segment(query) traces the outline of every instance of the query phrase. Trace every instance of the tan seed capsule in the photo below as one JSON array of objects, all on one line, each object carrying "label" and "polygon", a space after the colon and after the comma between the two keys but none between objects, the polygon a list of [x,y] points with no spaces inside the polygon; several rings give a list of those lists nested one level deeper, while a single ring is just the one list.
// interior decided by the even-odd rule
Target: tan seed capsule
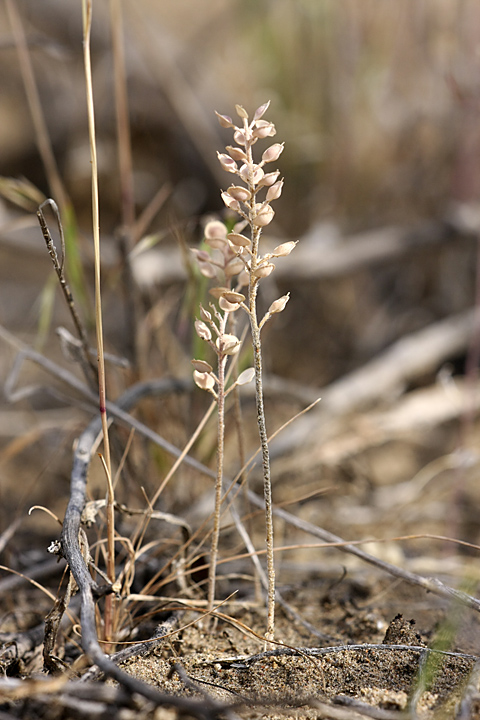
[{"label": "tan seed capsule", "polygon": [[230,334],[225,334],[216,339],[216,345],[218,349],[222,354],[227,355],[232,355],[236,354],[239,350],[240,346],[240,342],[238,338],[234,335]]},{"label": "tan seed capsule", "polygon": [[235,127],[230,117],[225,115],[222,115],[215,111],[218,120],[220,125],[224,128],[231,128]]},{"label": "tan seed capsule", "polygon": [[247,247],[251,245],[251,239],[239,233],[230,233],[226,236],[234,246],[241,247]]},{"label": "tan seed capsule", "polygon": [[228,194],[228,192],[222,192],[221,195],[223,201],[226,206],[227,207],[232,210],[236,212],[241,209],[240,208],[240,203],[235,199]]},{"label": "tan seed capsule", "polygon": [[270,105],[270,101],[267,101],[267,102],[258,107],[254,114],[254,121],[257,123],[258,120],[260,120],[268,109],[269,105]]},{"label": "tan seed capsule", "polygon": [[238,201],[245,202],[250,199],[251,195],[250,191],[246,188],[241,186],[235,186],[231,185],[226,192],[233,198]]},{"label": "tan seed capsule", "polygon": [[227,146],[226,149],[230,155],[234,160],[244,162],[247,160],[247,156],[245,152],[245,151],[240,148],[233,146]]},{"label": "tan seed capsule", "polygon": [[213,296],[214,298],[219,299],[224,293],[229,291],[230,289],[226,287],[225,287],[217,286],[219,287],[214,287],[209,290],[209,294]]},{"label": "tan seed capsule", "polygon": [[235,108],[237,114],[241,119],[245,119],[248,120],[248,114],[244,108],[240,105],[236,103]]},{"label": "tan seed capsule", "polygon": [[283,311],[289,299],[290,296],[288,292],[287,294],[279,298],[272,303],[269,308],[268,313],[272,315]]},{"label": "tan seed capsule", "polygon": [[207,362],[202,360],[194,359],[190,361],[194,367],[195,370],[200,373],[208,373],[213,371],[213,369],[211,365]]},{"label": "tan seed capsule", "polygon": [[224,223],[218,220],[213,220],[208,222],[205,226],[204,233],[205,239],[209,240],[213,238],[226,238],[227,233],[227,229]]},{"label": "tan seed capsule", "polygon": [[204,390],[212,390],[215,385],[215,381],[212,375],[208,373],[204,373],[194,370],[193,375],[194,381],[198,387]]},{"label": "tan seed capsule", "polygon": [[236,257],[229,262],[224,269],[225,274],[228,278],[241,272],[245,268],[243,261],[239,258]]},{"label": "tan seed capsule", "polygon": [[227,291],[222,294],[222,297],[226,299],[228,302],[237,304],[245,301],[245,296],[241,293],[240,293],[233,291]]},{"label": "tan seed capsule", "polygon": [[262,156],[262,162],[267,163],[276,161],[280,156],[283,151],[284,147],[284,143],[275,143],[265,150]]},{"label": "tan seed capsule", "polygon": [[223,297],[222,296],[219,300],[219,306],[222,311],[227,313],[234,312],[239,309],[239,304],[237,303],[232,303],[228,301]]},{"label": "tan seed capsule", "polygon": [[217,156],[222,168],[228,172],[234,173],[237,172],[237,165],[235,161],[228,155],[224,153],[217,152]]},{"label": "tan seed capsule", "polygon": [[254,225],[258,227],[264,227],[270,223],[273,219],[275,213],[273,209],[270,205],[266,204],[257,204],[256,208],[257,212],[253,219]]},{"label": "tan seed capsule", "polygon": [[281,196],[284,183],[283,180],[276,182],[269,188],[267,192],[266,197],[267,202],[269,202],[277,199]]},{"label": "tan seed capsule", "polygon": [[274,248],[273,253],[272,251],[272,256],[279,257],[285,257],[289,255],[295,247],[297,243],[296,241],[289,241],[278,246]]},{"label": "tan seed capsule", "polygon": [[258,279],[262,279],[268,277],[272,273],[276,266],[272,263],[267,263],[262,265],[252,272],[253,277]]},{"label": "tan seed capsule", "polygon": [[195,323],[195,329],[198,336],[202,339],[207,341],[211,340],[212,335],[210,330],[204,321],[196,320]]},{"label": "tan seed capsule", "polygon": [[253,367],[250,367],[243,371],[238,377],[236,381],[236,384],[241,386],[247,384],[252,381],[255,375],[255,371]]}]

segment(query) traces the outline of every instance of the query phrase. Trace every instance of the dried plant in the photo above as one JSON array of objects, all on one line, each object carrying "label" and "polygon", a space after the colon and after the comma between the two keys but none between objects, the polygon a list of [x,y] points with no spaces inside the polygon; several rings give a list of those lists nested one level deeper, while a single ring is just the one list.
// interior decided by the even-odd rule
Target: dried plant
[{"label": "dried plant", "polygon": [[[266,527],[268,589],[267,594],[267,641],[274,640],[275,602],[275,579],[271,475],[262,380],[262,357],[261,330],[272,315],[283,311],[289,298],[289,293],[273,302],[264,316],[259,321],[257,309],[257,295],[260,280],[269,276],[276,269],[272,260],[289,255],[296,243],[292,241],[278,246],[271,253],[260,254],[260,240],[263,229],[271,223],[275,214],[270,202],[280,198],[284,182],[278,170],[265,172],[265,165],[277,161],[283,150],[283,144],[275,143],[266,149],[258,163],[253,159],[253,147],[259,140],[275,136],[275,125],[263,118],[270,104],[266,103],[257,109],[251,121],[243,106],[236,105],[236,112],[241,121],[240,126],[235,125],[230,117],[216,113],[221,126],[233,129],[236,146],[226,146],[226,153],[218,153],[218,159],[224,170],[237,176],[241,184],[231,186],[221,194],[226,207],[241,217],[230,233],[222,222],[212,221],[205,227],[205,241],[210,250],[194,250],[202,274],[224,284],[209,291],[218,301],[218,307],[210,305],[212,313],[200,307],[201,318],[195,324],[197,334],[212,347],[218,358],[217,375],[209,364],[201,360],[194,360],[194,378],[197,385],[215,395],[218,407],[218,433],[217,476],[209,585],[209,608],[213,607],[215,592],[215,573],[218,545],[223,472],[224,426],[224,402],[226,396],[234,386],[247,382],[255,377],[256,409],[262,456]],[[235,355],[240,347],[240,340],[228,331],[229,321],[239,308],[247,313],[250,325],[254,360],[254,367],[243,372],[232,386],[225,391],[225,368],[229,357]],[[248,288],[248,297],[241,292],[242,288]],[[264,199],[258,195],[265,190]]]}]

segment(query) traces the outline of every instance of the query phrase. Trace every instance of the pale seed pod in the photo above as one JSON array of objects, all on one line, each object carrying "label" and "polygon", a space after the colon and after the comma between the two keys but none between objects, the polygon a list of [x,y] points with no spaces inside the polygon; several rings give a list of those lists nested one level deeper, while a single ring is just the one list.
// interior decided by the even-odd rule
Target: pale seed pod
[{"label": "pale seed pod", "polygon": [[254,121],[256,122],[262,118],[266,111],[267,111],[271,101],[267,101],[267,102],[258,107],[254,114]]},{"label": "pale seed pod", "polygon": [[256,123],[256,127],[253,131],[252,135],[256,138],[261,139],[268,137],[273,137],[276,133],[276,129],[273,123],[261,120]]},{"label": "pale seed pod", "polygon": [[273,172],[267,173],[265,173],[263,178],[261,182],[259,183],[259,187],[267,186],[269,187],[273,185],[277,180],[280,173],[278,170]]},{"label": "pale seed pod", "polygon": [[218,286],[220,287],[214,287],[209,290],[209,294],[213,296],[214,298],[218,299],[224,295],[225,293],[230,291],[230,289],[226,287],[222,287]]},{"label": "pale seed pod", "polygon": [[204,309],[202,305],[200,305],[200,313],[201,319],[205,322],[211,322],[212,320],[212,316],[210,312]]},{"label": "pale seed pod", "polygon": [[198,262],[207,262],[210,260],[210,256],[207,251],[203,250],[199,250],[198,248],[190,248],[192,253],[195,257]]},{"label": "pale seed pod", "polygon": [[228,188],[226,192],[232,197],[236,200],[240,202],[244,202],[248,201],[251,197],[250,191],[246,188],[242,186],[235,186],[233,185]]},{"label": "pale seed pod", "polygon": [[228,244],[226,238],[215,237],[210,238],[205,238],[205,242],[208,246],[212,248],[212,249],[223,250],[227,247]]},{"label": "pale seed pod", "polygon": [[204,340],[210,341],[212,336],[211,332],[205,322],[196,319],[195,324],[195,329],[199,337]]},{"label": "pale seed pod", "polygon": [[[258,165],[254,164],[252,168],[252,180],[254,185],[258,185],[262,180],[264,176],[264,172],[262,168]],[[248,184],[250,183],[249,170],[248,165],[244,164],[240,169],[239,173],[243,181]]]},{"label": "pale seed pod", "polygon": [[240,203],[232,197],[226,192],[225,191],[220,194],[225,205],[230,209],[236,212],[237,212],[241,209],[240,207]]},{"label": "pale seed pod", "polygon": [[237,114],[241,119],[245,119],[248,120],[248,114],[244,108],[240,105],[236,104],[235,107]]},{"label": "pale seed pod", "polygon": [[226,277],[231,277],[238,274],[243,270],[245,266],[243,262],[240,258],[236,257],[227,263],[224,270]]},{"label": "pale seed pod", "polygon": [[272,273],[276,266],[272,263],[267,263],[256,268],[252,273],[253,277],[257,279],[262,279],[268,277]]},{"label": "pale seed pod", "polygon": [[284,309],[288,301],[289,301],[290,293],[287,294],[279,298],[273,302],[270,306],[268,310],[268,314],[271,315],[282,312]]},{"label": "pale seed pod", "polygon": [[191,362],[194,367],[195,370],[200,373],[209,373],[213,371],[212,367],[208,362],[201,360],[196,359],[192,359]]},{"label": "pale seed pod", "polygon": [[275,183],[270,187],[269,186],[266,196],[267,203],[277,199],[281,196],[283,188],[284,181],[282,180]]},{"label": "pale seed pod", "polygon": [[227,313],[234,312],[240,307],[238,303],[232,303],[226,300],[224,296],[219,299],[219,306],[222,311]]},{"label": "pale seed pod", "polygon": [[247,156],[245,152],[240,148],[233,146],[227,146],[226,149],[231,157],[235,160],[238,161],[244,162],[247,160]]},{"label": "pale seed pod", "polygon": [[228,240],[236,247],[249,247],[251,244],[251,239],[239,233],[232,232],[227,235]]},{"label": "pale seed pod", "polygon": [[276,143],[271,146],[265,150],[262,156],[262,162],[267,163],[276,161],[280,156],[283,151],[284,147],[284,143]]},{"label": "pale seed pod", "polygon": [[253,221],[254,225],[258,227],[264,227],[272,222],[275,213],[273,209],[269,204],[258,203],[255,207],[257,214],[254,216]]},{"label": "pale seed pod", "polygon": [[238,168],[236,163],[228,154],[222,153],[217,152],[217,156],[222,168],[228,172],[235,173],[237,172]]},{"label": "pale seed pod", "polygon": [[298,241],[289,241],[274,248],[273,253],[272,251],[271,256],[278,257],[285,257],[289,255],[295,247]]},{"label": "pale seed pod", "polygon": [[252,367],[246,369],[241,373],[239,375],[237,379],[235,384],[239,386],[247,384],[252,381],[255,375],[255,369]]},{"label": "pale seed pod", "polygon": [[240,341],[235,335],[229,334],[225,334],[217,338],[216,343],[217,348],[221,354],[226,355],[234,355],[239,351],[240,347]]},{"label": "pale seed pod", "polygon": [[222,297],[228,301],[228,302],[238,304],[243,302],[246,300],[245,296],[241,293],[240,293],[233,291],[228,290],[222,294]]},{"label": "pale seed pod", "polygon": [[211,391],[215,386],[215,380],[212,375],[206,372],[199,372],[196,370],[194,370],[193,375],[193,379],[197,386],[204,390]]},{"label": "pale seed pod", "polygon": [[238,145],[245,146],[247,141],[243,130],[237,129],[234,133],[234,140]]},{"label": "pale seed pod", "polygon": [[215,111],[218,120],[220,125],[224,128],[234,128],[235,126],[232,121],[232,119],[228,116],[219,114],[219,113]]},{"label": "pale seed pod", "polygon": [[220,238],[226,238],[227,233],[227,229],[224,223],[218,220],[212,220],[205,225],[204,234],[205,239]]},{"label": "pale seed pod", "polygon": [[198,264],[200,272],[203,276],[211,279],[216,278],[217,272],[213,265],[207,262],[199,262]]}]

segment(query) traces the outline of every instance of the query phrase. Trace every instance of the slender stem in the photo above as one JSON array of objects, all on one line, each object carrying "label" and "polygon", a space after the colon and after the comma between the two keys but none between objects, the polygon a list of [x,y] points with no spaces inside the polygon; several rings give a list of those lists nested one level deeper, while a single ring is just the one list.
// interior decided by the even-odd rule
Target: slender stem
[{"label": "slender stem", "polygon": [[261,445],[264,486],[265,514],[268,586],[267,595],[267,628],[266,637],[267,641],[274,640],[275,608],[275,575],[273,529],[273,514],[271,480],[270,459],[265,416],[262,376],[262,357],[260,331],[258,325],[256,306],[256,299],[258,282],[251,278],[250,289],[250,303],[249,312],[254,360],[255,376],[255,386],[257,421]]},{"label": "slender stem", "polygon": [[[90,38],[92,15],[92,0],[83,0],[84,58],[90,146],[92,170],[92,214],[95,257],[95,309],[98,362],[99,390],[99,406],[101,418],[104,443],[104,454],[107,476],[112,478],[106,404],[106,386],[104,356],[102,312],[101,297],[100,254],[98,173],[96,143],[94,106],[90,48]],[[107,575],[111,583],[115,583],[114,522],[114,507],[113,486],[108,482],[107,499],[107,531],[108,535],[107,550]],[[107,642],[111,639],[113,627],[113,595],[107,595],[105,599],[104,635]]]},{"label": "slender stem", "polygon": [[[221,346],[218,357],[217,378],[218,378],[217,389],[217,468],[215,489],[214,510],[214,519],[211,543],[208,585],[208,601],[207,606],[209,611],[213,610],[215,599],[216,569],[217,564],[220,529],[222,494],[223,489],[224,457],[225,419],[225,372],[227,357],[222,351]],[[227,317],[226,312],[220,322],[220,337],[224,334]]]},{"label": "slender stem", "polygon": [[[258,279],[254,274],[259,262],[259,245],[261,229],[254,224],[254,213],[256,198],[256,188],[253,177],[253,164],[252,143],[247,141],[245,149],[247,155],[248,179],[248,188],[251,194],[250,200],[246,203],[249,211],[249,221],[251,232],[252,248],[249,289],[249,315],[254,359],[257,421],[261,446],[264,489],[268,587],[267,592],[267,630],[265,635],[267,642],[274,639],[275,611],[275,575],[272,498],[270,460],[264,405],[264,400],[262,376],[262,359],[261,336],[257,314],[257,307]],[[244,123],[245,135],[248,139],[248,122],[245,118]]]}]

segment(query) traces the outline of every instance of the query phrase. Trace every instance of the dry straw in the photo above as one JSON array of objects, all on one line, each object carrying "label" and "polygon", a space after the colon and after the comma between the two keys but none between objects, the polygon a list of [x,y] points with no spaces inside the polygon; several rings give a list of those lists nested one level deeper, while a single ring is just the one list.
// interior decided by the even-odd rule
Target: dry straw
[{"label": "dry straw", "polygon": [[[237,176],[238,180],[220,194],[227,208],[240,216],[231,233],[221,221],[210,221],[205,228],[205,240],[208,250],[193,250],[202,274],[222,284],[209,291],[217,301],[217,306],[210,302],[209,311],[200,306],[200,317],[195,324],[197,335],[210,345],[217,357],[216,373],[210,364],[202,360],[194,360],[194,378],[197,385],[213,395],[218,405],[218,443],[214,522],[211,550],[208,597],[208,608],[213,608],[215,597],[215,581],[220,525],[220,512],[222,497],[224,450],[224,422],[225,398],[234,387],[255,380],[257,419],[261,446],[265,505],[268,588],[267,593],[267,641],[274,640],[275,606],[275,579],[271,476],[262,380],[262,357],[261,330],[272,315],[283,311],[289,299],[288,294],[274,301],[265,315],[259,321],[257,309],[257,298],[259,282],[275,270],[274,259],[289,255],[296,242],[284,243],[265,255],[260,254],[260,241],[263,229],[271,223],[274,217],[272,202],[281,196],[283,183],[278,170],[266,171],[266,166],[277,161],[283,150],[283,144],[275,143],[265,149],[258,163],[254,159],[253,149],[258,140],[272,137],[277,133],[274,124],[264,119],[269,103],[265,103],[256,110],[251,120],[243,107],[236,105],[236,111],[241,123],[237,127],[229,116],[217,114],[221,126],[233,130],[235,146],[226,146],[226,153],[218,153],[219,162],[224,170]],[[227,364],[237,356],[241,343],[238,337],[230,331],[237,310],[243,310],[249,318],[255,367],[244,370],[230,387],[226,388],[225,380]]]}]

